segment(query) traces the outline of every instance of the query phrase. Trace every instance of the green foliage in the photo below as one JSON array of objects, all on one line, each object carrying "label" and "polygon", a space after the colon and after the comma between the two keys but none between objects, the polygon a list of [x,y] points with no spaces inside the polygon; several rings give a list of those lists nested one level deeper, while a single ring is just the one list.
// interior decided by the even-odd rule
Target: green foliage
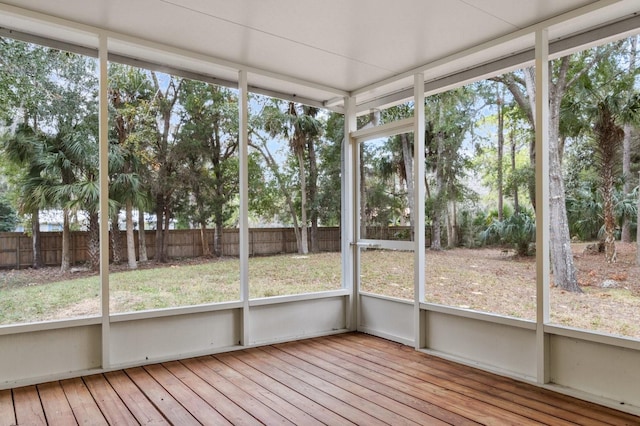
[{"label": "green foliage", "polygon": [[514,214],[501,221],[493,220],[491,224],[482,232],[481,237],[484,244],[508,244],[514,246],[519,257],[528,255],[528,248],[530,243],[535,241],[536,228],[534,216],[530,211],[524,210]]},{"label": "green foliage", "polygon": [[481,209],[469,206],[460,210],[459,215],[459,235],[462,246],[468,248],[473,248],[481,246],[483,242],[481,238],[482,232],[487,228],[487,217]]},{"label": "green foliage", "polygon": [[342,146],[344,138],[344,118],[342,114],[332,113],[328,116],[324,138],[318,147],[319,166],[318,189],[318,194],[315,207],[318,212],[320,223],[325,226],[339,226],[341,218],[341,198],[339,195],[341,192],[341,170]]},{"label": "green foliage", "polygon": [[9,201],[4,196],[0,196],[0,232],[13,232],[15,228],[19,221],[16,211]]},{"label": "green foliage", "polygon": [[[574,189],[571,193],[567,195],[567,209],[570,231],[572,235],[577,237],[583,241],[588,241],[597,239],[602,237],[603,233],[603,206],[602,191],[594,184],[585,183],[579,188]],[[616,222],[618,226],[616,232],[617,234],[625,217],[631,221],[632,229],[635,229],[637,214],[637,204],[638,188],[636,187],[632,193],[626,196],[622,193],[620,181],[613,191],[613,206]]]}]

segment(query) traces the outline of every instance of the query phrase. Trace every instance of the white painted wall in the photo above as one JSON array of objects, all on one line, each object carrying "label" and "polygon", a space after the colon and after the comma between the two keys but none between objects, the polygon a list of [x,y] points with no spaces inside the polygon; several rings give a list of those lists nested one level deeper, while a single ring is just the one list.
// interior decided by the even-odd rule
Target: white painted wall
[{"label": "white painted wall", "polygon": [[345,295],[333,297],[275,303],[276,299],[250,303],[269,303],[251,306],[249,312],[249,325],[250,345],[258,345],[318,336],[336,333],[346,329],[346,318],[347,300]]},{"label": "white painted wall", "polygon": [[40,330],[0,335],[0,389],[12,387],[23,384],[29,384],[47,381],[96,369],[101,368],[101,330],[100,325],[86,325],[80,326]]},{"label": "white painted wall", "polygon": [[426,311],[426,326],[425,333],[426,349],[433,352],[450,357],[457,358],[481,367],[513,376],[534,380],[536,376],[536,341],[535,324],[523,324],[526,328],[517,326],[517,320],[511,325],[482,320],[478,318],[468,318],[440,312]]},{"label": "white painted wall", "polygon": [[113,367],[135,365],[181,358],[214,352],[239,345],[240,337],[240,309],[231,309],[226,310],[132,320],[113,322],[110,327],[110,357]]},{"label": "white painted wall", "polygon": [[623,409],[630,405],[640,408],[640,350],[621,347],[569,337],[554,335],[550,337],[550,379],[552,383],[587,394],[616,401],[620,405],[615,408]]},{"label": "white painted wall", "polygon": [[411,301],[396,299],[372,294],[360,294],[359,324],[358,330],[380,337],[408,345],[413,347],[414,337],[414,303]]}]

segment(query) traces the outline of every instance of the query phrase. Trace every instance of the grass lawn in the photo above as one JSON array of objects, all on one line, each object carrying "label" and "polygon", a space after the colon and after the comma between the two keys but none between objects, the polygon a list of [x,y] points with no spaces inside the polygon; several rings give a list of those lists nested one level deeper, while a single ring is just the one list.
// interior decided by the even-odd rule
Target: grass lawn
[{"label": "grass lawn", "polygon": [[[438,252],[426,251],[426,301],[525,319],[534,320],[536,307],[535,259],[506,255],[499,249],[457,249]],[[640,325],[637,320],[640,309],[640,269],[631,262],[636,250],[622,247],[619,251],[619,263],[608,266],[599,256],[575,254],[578,277],[585,294],[571,294],[552,287],[550,296],[552,323],[640,338]],[[136,271],[112,272],[109,277],[111,289],[110,308],[112,312],[127,312],[239,300],[239,261],[235,259],[190,259],[159,267],[149,264]],[[7,324],[95,315],[99,314],[99,277],[88,273],[62,275],[53,267],[44,270],[0,271],[0,324]],[[290,255],[251,258],[249,264],[250,298],[258,298],[339,289],[341,284],[340,253],[322,253],[304,256]],[[413,253],[377,250],[369,250],[362,253],[361,281],[362,291],[413,300]],[[602,288],[598,283],[613,278],[619,285],[615,288]],[[580,253],[579,246],[573,251]]]}]

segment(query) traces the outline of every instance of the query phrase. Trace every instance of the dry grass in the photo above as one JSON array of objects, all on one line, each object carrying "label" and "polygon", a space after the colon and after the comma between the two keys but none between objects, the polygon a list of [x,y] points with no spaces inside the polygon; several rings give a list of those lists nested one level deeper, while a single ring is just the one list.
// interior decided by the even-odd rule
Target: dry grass
[{"label": "dry grass", "polygon": [[[536,280],[535,259],[517,257],[498,249],[457,249],[426,253],[426,297],[429,302],[526,319],[534,320],[536,309]],[[635,264],[635,246],[618,244],[619,262],[612,265],[605,264],[604,255],[582,255],[582,245],[576,245],[574,249],[578,278],[585,294],[571,294],[556,288],[550,288],[551,318],[554,323],[626,336],[640,338],[640,324],[636,321],[640,308],[640,269]],[[173,263],[160,268],[150,263],[133,272],[114,272],[110,274],[112,313],[239,300],[239,263],[237,259],[192,259]],[[74,317],[99,313],[99,278],[87,273],[61,275],[51,268],[37,271],[0,271],[0,324]],[[249,266],[250,298],[256,298],[305,293],[341,288],[340,253],[322,253],[307,256],[287,255],[251,258]],[[368,249],[362,253],[361,282],[363,291],[413,300],[413,253]],[[618,288],[602,288],[600,283],[610,278],[618,282]]]}]

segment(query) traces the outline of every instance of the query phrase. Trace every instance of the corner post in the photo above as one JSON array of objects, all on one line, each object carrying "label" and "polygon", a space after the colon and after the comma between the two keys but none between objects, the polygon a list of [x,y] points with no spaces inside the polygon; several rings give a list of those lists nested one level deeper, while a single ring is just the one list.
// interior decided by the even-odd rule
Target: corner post
[{"label": "corner post", "polygon": [[536,78],[535,111],[536,124],[535,128],[536,154],[535,174],[536,184],[536,277],[537,291],[536,306],[537,312],[536,316],[537,380],[541,384],[549,382],[549,338],[544,330],[544,326],[549,320],[550,249],[549,238],[549,135],[549,52],[548,33],[547,29],[539,29],[535,35],[535,74]]},{"label": "corner post", "polygon": [[414,77],[414,177],[414,206],[412,206],[414,218],[414,330],[414,343],[416,350],[426,347],[426,337],[425,322],[419,306],[425,299],[425,169],[425,109],[424,74],[418,72]]},{"label": "corner post", "polygon": [[109,147],[108,130],[108,39],[105,33],[100,33],[99,38],[99,53],[98,57],[99,81],[99,208],[100,273],[102,329],[101,333],[102,355],[102,368],[109,368],[111,363],[110,356],[110,320],[109,297],[109,220],[108,205],[109,197],[108,174],[108,153]]},{"label": "corner post", "polygon": [[357,209],[359,205],[354,198],[357,193],[355,186],[356,164],[355,154],[357,150],[351,140],[351,132],[356,130],[355,98],[351,97],[344,97],[344,135],[341,153],[341,246],[342,272],[342,287],[350,290],[346,314],[346,328],[352,331],[356,331],[358,327],[359,274],[358,248],[353,243],[357,242],[358,222],[359,213]]},{"label": "corner post", "polygon": [[240,275],[240,296],[243,304],[242,313],[241,336],[240,344],[247,346],[250,342],[249,325],[250,318],[249,311],[249,235],[248,212],[248,78],[246,70],[240,70],[238,83],[239,137],[239,192],[240,204],[239,237]]}]

